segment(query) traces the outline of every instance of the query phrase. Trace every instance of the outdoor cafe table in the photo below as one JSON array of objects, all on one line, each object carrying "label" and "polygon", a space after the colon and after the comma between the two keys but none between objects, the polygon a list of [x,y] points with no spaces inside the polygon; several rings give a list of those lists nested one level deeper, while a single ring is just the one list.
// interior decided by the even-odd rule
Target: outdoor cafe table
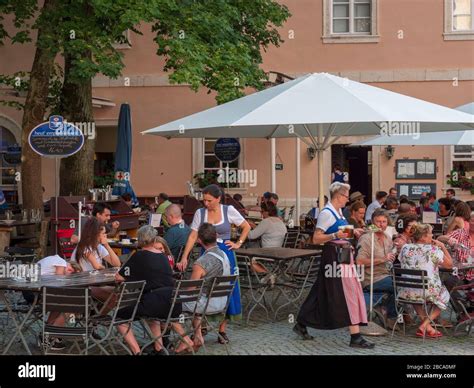
[{"label": "outdoor cafe table", "polygon": [[[14,334],[5,347],[3,354],[7,354],[10,348],[17,337],[20,337],[22,343],[28,354],[32,354],[22,332],[25,325],[33,312],[39,301],[39,293],[43,287],[84,287],[109,285],[115,283],[115,276],[117,268],[104,269],[106,270],[87,272],[82,272],[64,275],[48,275],[42,276],[38,281],[34,282],[19,281],[11,278],[0,279],[0,298],[4,300],[6,308],[14,323],[16,329]],[[35,296],[33,302],[27,311],[24,317],[21,321],[17,318],[12,306],[5,293],[7,291],[27,291],[34,292]]]},{"label": "outdoor cafe table", "polygon": [[[272,286],[279,288],[284,286],[287,282],[287,277],[285,273],[292,261],[299,258],[309,258],[314,256],[318,256],[321,254],[322,250],[290,248],[280,247],[275,247],[271,248],[242,248],[235,251],[237,255],[248,256],[251,260],[255,258],[272,259],[276,264],[269,269],[268,279],[272,279]],[[271,300],[270,308],[274,311],[274,304],[277,300]]]}]

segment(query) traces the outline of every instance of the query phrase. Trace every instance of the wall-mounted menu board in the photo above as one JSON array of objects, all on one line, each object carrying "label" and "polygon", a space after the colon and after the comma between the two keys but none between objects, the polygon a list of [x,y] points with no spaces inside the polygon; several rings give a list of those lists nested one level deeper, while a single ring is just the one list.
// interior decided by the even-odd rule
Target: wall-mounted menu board
[{"label": "wall-mounted menu board", "polygon": [[436,184],[426,183],[397,183],[396,185],[398,196],[407,195],[411,199],[417,199],[421,198],[421,194],[424,192],[431,193],[436,193]]},{"label": "wall-mounted menu board", "polygon": [[396,162],[396,179],[436,179],[436,159],[397,159]]}]

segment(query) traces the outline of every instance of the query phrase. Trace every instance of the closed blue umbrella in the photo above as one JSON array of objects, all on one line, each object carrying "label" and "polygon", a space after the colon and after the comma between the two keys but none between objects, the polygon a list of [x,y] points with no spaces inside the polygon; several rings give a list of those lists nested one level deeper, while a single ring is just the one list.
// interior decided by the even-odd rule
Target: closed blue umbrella
[{"label": "closed blue umbrella", "polygon": [[120,110],[118,125],[117,143],[115,157],[115,178],[113,188],[113,195],[122,195],[126,193],[132,195],[132,204],[139,204],[130,182],[131,157],[132,147],[132,141],[131,118],[130,106],[127,104],[122,104]]}]

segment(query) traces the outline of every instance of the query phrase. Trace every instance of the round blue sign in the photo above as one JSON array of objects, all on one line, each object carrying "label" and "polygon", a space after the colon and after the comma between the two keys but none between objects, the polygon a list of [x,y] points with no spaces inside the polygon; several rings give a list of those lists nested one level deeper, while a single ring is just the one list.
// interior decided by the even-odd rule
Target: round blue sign
[{"label": "round blue sign", "polygon": [[32,149],[41,156],[54,157],[65,157],[70,156],[78,152],[84,144],[84,136],[81,130],[75,126],[69,123],[63,121],[61,116],[52,116],[49,121],[36,126],[30,133],[29,138],[29,143]]},{"label": "round blue sign", "polygon": [[219,138],[216,142],[214,147],[214,151],[215,155],[221,162],[228,163],[235,161],[240,155],[241,147],[239,141],[235,138]]}]

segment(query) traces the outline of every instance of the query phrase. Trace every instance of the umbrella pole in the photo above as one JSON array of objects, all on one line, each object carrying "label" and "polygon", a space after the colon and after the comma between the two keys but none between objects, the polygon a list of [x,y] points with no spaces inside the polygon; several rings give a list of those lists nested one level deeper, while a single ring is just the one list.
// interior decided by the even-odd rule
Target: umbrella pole
[{"label": "umbrella pole", "polygon": [[372,321],[373,313],[373,282],[374,261],[375,239],[375,232],[370,230],[371,236],[371,262],[370,267],[371,265],[370,278],[370,288],[369,315],[368,324],[366,327],[362,326],[361,329],[361,333],[365,335],[372,336],[381,336],[387,334],[387,330]]},{"label": "umbrella pole", "polygon": [[319,200],[319,206],[320,212],[324,207],[324,198],[323,175],[323,150],[321,147],[322,143],[323,131],[323,126],[322,124],[318,124],[318,144],[316,150],[318,157],[318,166]]},{"label": "umbrella pole", "polygon": [[271,189],[272,193],[276,193],[276,165],[275,167],[276,161],[276,140],[275,138],[271,138]]},{"label": "umbrella pole", "polygon": [[301,193],[301,160],[300,139],[296,137],[296,199],[295,216],[296,224],[298,225],[300,217],[301,207],[301,197],[300,199]]}]

